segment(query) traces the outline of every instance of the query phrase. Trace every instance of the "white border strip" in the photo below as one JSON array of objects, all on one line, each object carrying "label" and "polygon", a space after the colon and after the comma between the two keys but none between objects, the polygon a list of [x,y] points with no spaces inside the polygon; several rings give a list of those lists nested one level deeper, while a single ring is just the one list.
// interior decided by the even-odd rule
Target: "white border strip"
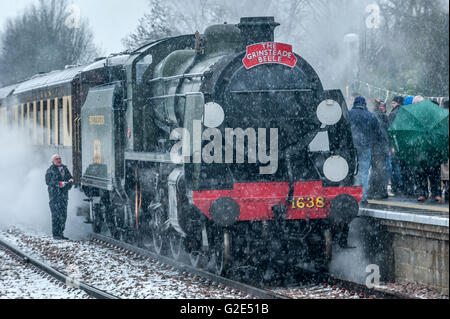
[{"label": "white border strip", "polygon": [[365,208],[360,208],[359,216],[364,217],[371,217],[381,219],[391,220],[396,221],[409,222],[421,224],[438,226],[449,227],[449,217],[429,216],[420,214],[402,213],[387,211]]}]

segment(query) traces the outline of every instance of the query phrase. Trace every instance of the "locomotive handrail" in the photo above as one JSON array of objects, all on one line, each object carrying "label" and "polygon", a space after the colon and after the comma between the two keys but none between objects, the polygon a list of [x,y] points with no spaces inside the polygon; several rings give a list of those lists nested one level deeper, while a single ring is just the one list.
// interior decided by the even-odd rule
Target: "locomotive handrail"
[{"label": "locomotive handrail", "polygon": [[281,92],[285,93],[292,92],[310,92],[313,90],[309,88],[307,89],[278,89],[260,90],[256,90],[238,91],[230,91],[230,93],[241,93],[245,94],[258,93],[277,92]]},{"label": "locomotive handrail", "polygon": [[166,95],[156,96],[149,98],[146,99],[149,101],[161,99],[165,99],[177,97],[186,97],[192,95],[197,95],[202,93],[200,92],[186,92],[188,93],[180,94],[176,94]]},{"label": "locomotive handrail", "polygon": [[174,76],[166,77],[160,77],[153,79],[147,82],[152,83],[162,81],[169,81],[181,79],[186,78],[192,78],[203,77],[204,75],[204,73],[193,73],[189,74],[183,74]]},{"label": "locomotive handrail", "polygon": [[134,152],[125,152],[125,160],[134,161],[150,162],[165,163],[173,163],[170,157],[170,153],[156,153]]}]

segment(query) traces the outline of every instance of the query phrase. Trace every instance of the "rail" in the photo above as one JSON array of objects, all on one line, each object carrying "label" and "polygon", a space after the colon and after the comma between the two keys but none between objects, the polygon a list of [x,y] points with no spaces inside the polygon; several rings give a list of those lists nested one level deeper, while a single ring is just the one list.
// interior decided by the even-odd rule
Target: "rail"
[{"label": "rail", "polygon": [[[46,273],[57,280],[66,285],[73,282],[73,278],[70,277],[54,268],[47,265],[28,255],[12,245],[0,239],[0,246],[1,246],[15,255],[24,261],[24,262],[29,264]],[[83,282],[76,281],[76,287],[82,290],[90,296],[97,299],[121,299],[117,297],[94,287],[88,285]]]}]

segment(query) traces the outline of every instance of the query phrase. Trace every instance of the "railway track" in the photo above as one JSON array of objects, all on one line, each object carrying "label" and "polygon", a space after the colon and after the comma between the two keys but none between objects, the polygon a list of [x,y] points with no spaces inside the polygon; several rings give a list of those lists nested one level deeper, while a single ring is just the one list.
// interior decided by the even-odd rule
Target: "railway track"
[{"label": "railway track", "polygon": [[321,275],[316,273],[310,272],[309,276],[311,280],[296,287],[268,288],[263,288],[250,285],[242,282],[219,276],[202,269],[198,269],[167,257],[158,255],[150,251],[98,234],[90,234],[91,241],[107,245],[108,247],[127,251],[158,262],[164,267],[172,268],[182,272],[185,275],[190,275],[197,278],[202,278],[206,284],[233,291],[237,294],[243,293],[263,299],[314,299],[318,298],[339,299],[410,299],[411,297],[406,296],[393,292],[384,291],[375,289],[370,289],[364,285],[336,278],[330,275],[325,274]]},{"label": "railway track", "polygon": [[297,287],[277,288],[272,288],[271,290],[276,293],[284,295],[294,299],[413,299],[412,297],[403,295],[395,292],[380,290],[376,289],[372,289],[360,284],[344,280],[329,275],[317,276],[311,283],[301,285]]},{"label": "railway track", "polygon": [[327,280],[328,286],[335,290],[341,289],[341,292],[348,292],[351,294],[357,294],[360,296],[364,296],[364,298],[375,299],[414,299],[414,298],[400,294],[401,293],[392,292],[381,290],[377,288],[371,289],[364,285],[358,283],[352,282],[327,275]]},{"label": "railway track", "polygon": [[[149,259],[156,267],[169,272],[177,272],[188,281],[200,283],[206,290],[215,291],[224,291],[217,296],[228,295],[224,298],[278,299],[405,299],[410,297],[395,292],[370,289],[363,285],[343,280],[327,275],[304,271],[304,274],[290,282],[288,286],[284,285],[278,285],[262,287],[239,281],[217,276],[205,270],[198,269],[166,257],[157,255],[147,250],[100,235],[91,234],[91,244],[101,246],[110,250],[111,258],[115,255],[115,251],[122,255],[140,258],[144,262]],[[0,250],[11,256],[26,268],[30,268],[42,278],[57,284],[65,289],[71,289],[71,277],[60,271],[61,267],[54,264],[50,267],[21,251],[29,249],[21,246],[21,250],[4,241],[0,240]],[[89,297],[104,299],[118,299],[117,295],[123,297],[121,292],[115,291],[101,284],[102,290],[92,287],[99,285],[98,281],[89,280],[90,286],[82,282],[77,283],[76,287],[85,292]],[[104,291],[113,292],[116,296]],[[27,248],[29,243],[25,241]]]},{"label": "railway track", "polygon": [[94,287],[88,285],[80,281],[74,281],[74,278],[58,270],[47,265],[32,257],[10,244],[0,239],[0,249],[8,255],[26,267],[33,267],[36,272],[51,282],[58,281],[62,287],[69,289],[75,287],[85,292],[90,297],[98,299],[120,299],[115,296]]},{"label": "railway track", "polygon": [[252,296],[263,299],[291,299],[288,296],[276,293],[270,290],[256,287],[240,282],[213,274],[204,270],[195,268],[164,256],[161,256],[154,253],[129,244],[118,241],[109,237],[98,234],[90,234],[91,240],[108,245],[109,247],[113,248],[126,250],[135,254],[160,262],[162,266],[173,268],[183,273],[183,275],[190,275],[194,277],[203,279],[207,284],[213,286],[239,294],[245,293]]}]

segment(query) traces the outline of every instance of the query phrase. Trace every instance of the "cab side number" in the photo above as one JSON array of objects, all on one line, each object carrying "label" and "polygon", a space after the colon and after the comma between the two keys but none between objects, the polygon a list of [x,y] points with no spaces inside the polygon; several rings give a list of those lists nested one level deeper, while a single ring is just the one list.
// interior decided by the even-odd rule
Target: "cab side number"
[{"label": "cab side number", "polygon": [[301,197],[295,198],[294,196],[292,203],[292,209],[301,209],[324,208],[325,206],[325,198],[323,197]]}]

